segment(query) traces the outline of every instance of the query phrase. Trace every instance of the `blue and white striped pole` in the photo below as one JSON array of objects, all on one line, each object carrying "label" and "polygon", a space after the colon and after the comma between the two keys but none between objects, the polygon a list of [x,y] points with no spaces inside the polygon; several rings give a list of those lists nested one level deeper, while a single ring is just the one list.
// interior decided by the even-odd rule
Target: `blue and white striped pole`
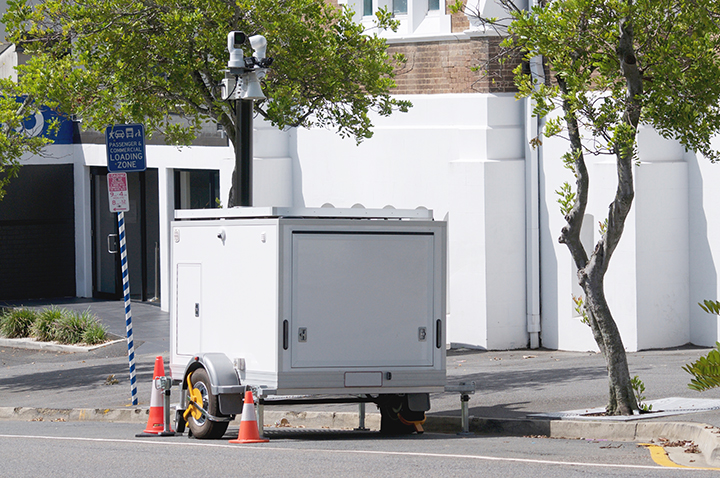
[{"label": "blue and white striped pole", "polygon": [[127,257],[124,217],[124,213],[121,211],[117,213],[120,245],[122,273],[124,300],[126,324],[126,330],[128,349],[129,369],[130,377],[132,405],[138,405],[136,377],[132,320],[129,280]]}]

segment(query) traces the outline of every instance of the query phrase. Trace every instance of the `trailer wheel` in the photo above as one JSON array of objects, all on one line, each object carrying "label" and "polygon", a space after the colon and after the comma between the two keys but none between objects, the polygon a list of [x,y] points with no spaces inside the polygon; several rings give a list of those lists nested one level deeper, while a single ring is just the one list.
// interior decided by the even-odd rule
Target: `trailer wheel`
[{"label": "trailer wheel", "polygon": [[405,435],[414,433],[418,429],[413,425],[407,421],[424,421],[425,416],[423,412],[413,412],[409,409],[406,396],[400,395],[380,395],[377,402],[381,415],[381,425],[380,430],[383,435]]},{"label": "trailer wheel", "polygon": [[[212,415],[219,416],[219,411],[218,398],[210,390],[210,380],[205,368],[199,368],[192,372],[190,381],[194,390],[188,390],[191,399],[193,399]],[[222,438],[228,427],[229,422],[216,422],[199,413],[191,413],[188,417],[188,425],[193,436],[199,439],[213,439]]]}]

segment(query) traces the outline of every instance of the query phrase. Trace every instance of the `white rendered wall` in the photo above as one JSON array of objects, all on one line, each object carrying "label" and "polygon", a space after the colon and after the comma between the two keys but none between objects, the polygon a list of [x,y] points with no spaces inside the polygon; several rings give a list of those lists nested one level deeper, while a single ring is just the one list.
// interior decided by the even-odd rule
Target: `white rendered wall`
[{"label": "white rendered wall", "polygon": [[[408,114],[397,113],[388,118],[375,118],[375,136],[359,145],[328,130],[292,130],[281,132],[255,119],[254,166],[254,204],[261,205],[314,207],[328,202],[345,208],[361,202],[365,207],[432,208],[437,219],[448,219],[448,342],[494,349],[519,348],[527,346],[525,232],[525,146],[522,104],[509,95],[412,95],[414,106]],[[720,338],[719,318],[701,311],[696,302],[720,298],[716,266],[720,256],[720,206],[720,167],[645,128],[641,128],[639,138],[640,163],[634,168],[636,195],[622,238],[606,276],[606,295],[628,350],[676,346],[689,342],[711,346]],[[575,269],[566,246],[556,242],[564,223],[555,192],[565,180],[573,182],[572,174],[563,168],[560,157],[567,149],[566,141],[546,138],[540,152],[540,210],[542,346],[568,350],[597,350],[588,326],[582,324],[573,309],[572,294],[579,295]],[[226,204],[235,161],[232,147],[176,147],[148,145],[148,167],[159,169],[161,269],[169,278],[169,223],[173,214],[173,169],[219,169],[221,198]],[[86,144],[49,146],[47,156],[24,159],[24,164],[75,164],[76,286],[79,297],[92,295],[92,249],[88,166],[106,166],[105,145]],[[588,157],[591,191],[582,239],[590,251],[599,237],[598,223],[604,220],[616,189],[616,172],[613,157]],[[162,308],[167,309],[168,281],[161,282]]]},{"label": "white rendered wall", "polygon": [[511,95],[464,94],[460,95],[421,95],[406,97],[415,104],[409,113],[397,113],[388,118],[374,118],[374,136],[357,147],[352,139],[342,139],[334,132],[323,130],[298,130],[296,138],[290,141],[296,145],[294,173],[294,206],[315,207],[329,202],[338,207],[349,207],[358,203],[371,208],[379,208],[391,205],[397,208],[426,207],[433,210],[436,219],[449,219],[448,341],[493,349],[520,348],[527,346],[528,338],[525,311],[525,235],[523,105]]},{"label": "white rendered wall", "polygon": [[689,292],[690,287],[688,193],[688,169],[684,149],[676,142],[663,139],[651,128],[641,128],[639,132],[639,152],[640,162],[635,171],[636,187],[636,212],[635,219],[636,237],[638,349],[663,348],[686,344],[690,341]]},{"label": "white rendered wall", "polygon": [[[690,232],[689,236],[690,248],[690,330],[691,342],[696,345],[713,346],[720,338],[720,317],[703,312],[697,304],[705,300],[720,300],[720,289],[717,268],[720,263],[720,188],[716,187],[720,179],[720,164],[714,164],[702,156],[689,153],[686,154],[689,172],[689,216]],[[720,140],[716,139],[713,143],[714,150],[720,150]]]},{"label": "white rendered wall", "polygon": [[289,207],[293,205],[293,160],[291,156],[291,144],[294,137],[294,131],[281,131],[256,117],[253,124],[254,128],[253,137],[253,206],[266,206]]},{"label": "white rendered wall", "polygon": [[[639,163],[634,167],[635,199],[620,242],[611,261],[605,280],[605,292],[613,316],[620,330],[626,349],[630,351],[682,345],[690,341],[690,268],[688,168],[684,151],[676,142],[665,140],[647,127],[639,130]],[[575,269],[566,246],[557,242],[564,220],[560,211],[555,192],[565,180],[574,185],[572,174],[563,168],[560,157],[567,149],[567,142],[557,139],[551,139],[544,142],[542,171],[543,179],[541,218],[542,270],[543,346],[567,350],[598,350],[589,328],[581,323],[573,307],[572,296],[580,294]],[[614,158],[586,156],[590,178],[590,192],[583,233],[583,242],[589,254],[600,236],[599,223],[604,221],[617,186],[617,174]]]}]

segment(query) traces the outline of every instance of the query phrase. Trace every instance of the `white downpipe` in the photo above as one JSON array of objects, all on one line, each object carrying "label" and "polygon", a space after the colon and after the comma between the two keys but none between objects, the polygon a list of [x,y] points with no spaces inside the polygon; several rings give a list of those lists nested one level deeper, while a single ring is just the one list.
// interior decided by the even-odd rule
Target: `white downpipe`
[{"label": "white downpipe", "polygon": [[[529,335],[530,349],[538,349],[540,345],[541,318],[540,313],[540,256],[539,211],[540,195],[539,186],[539,159],[541,146],[532,147],[530,141],[538,136],[540,119],[533,117],[534,101],[530,98],[525,98],[525,116],[524,120],[525,128],[526,166],[525,170],[526,178],[525,190],[526,194],[526,308],[527,330]],[[530,69],[534,78],[543,78],[542,57],[534,57],[530,62]],[[530,0],[530,7],[535,6],[536,0]]]},{"label": "white downpipe", "polygon": [[532,116],[533,102],[529,97],[525,101],[526,162],[526,183],[525,187],[526,193],[526,307],[527,329],[529,336],[531,349],[537,349],[540,345],[540,283],[539,222],[539,147],[532,148],[528,141],[538,136],[538,119]]}]

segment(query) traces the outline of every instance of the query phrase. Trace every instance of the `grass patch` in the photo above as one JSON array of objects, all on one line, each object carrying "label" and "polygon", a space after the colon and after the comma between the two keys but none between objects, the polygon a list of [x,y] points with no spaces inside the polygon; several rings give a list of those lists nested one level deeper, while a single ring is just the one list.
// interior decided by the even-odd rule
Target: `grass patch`
[{"label": "grass patch", "polygon": [[90,323],[84,331],[83,334],[83,342],[89,345],[94,345],[102,343],[107,341],[107,334],[103,326],[96,321]]},{"label": "grass patch", "polygon": [[63,316],[68,311],[64,311],[55,306],[51,306],[50,308],[41,311],[34,323],[31,330],[32,336],[41,341],[49,342],[54,340],[54,326]]},{"label": "grass patch", "polygon": [[95,315],[88,310],[81,313],[52,306],[39,312],[32,309],[21,308],[6,310],[0,317],[0,333],[9,338],[32,337],[44,342],[56,341],[62,344],[80,344],[95,345],[108,341],[107,333]]},{"label": "grass patch", "polygon": [[72,313],[70,314],[64,315],[54,324],[53,333],[54,340],[62,344],[72,344],[82,342],[82,337],[84,330],[84,323],[80,316],[76,313]]},{"label": "grass patch", "polygon": [[5,311],[0,319],[0,332],[5,336],[9,338],[22,338],[30,336],[32,326],[37,318],[37,312],[30,309],[11,309]]}]

